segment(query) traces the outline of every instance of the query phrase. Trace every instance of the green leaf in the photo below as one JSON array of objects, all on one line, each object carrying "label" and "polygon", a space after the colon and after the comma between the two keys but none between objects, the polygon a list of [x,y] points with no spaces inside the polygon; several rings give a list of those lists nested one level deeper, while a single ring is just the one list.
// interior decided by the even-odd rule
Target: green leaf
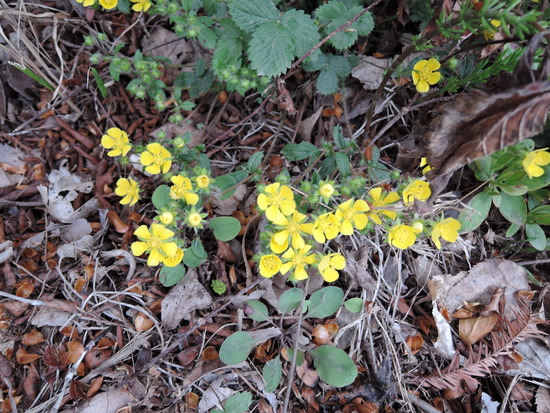
[{"label": "green leaf", "polygon": [[510,222],[514,224],[520,225],[524,225],[526,223],[527,215],[527,209],[525,201],[522,196],[512,196],[502,191],[501,195],[502,199],[499,208],[500,213]]},{"label": "green leaf", "polygon": [[130,13],[130,4],[129,0],[118,0],[117,7],[118,10],[124,13]]},{"label": "green leaf", "polygon": [[259,75],[271,77],[277,76],[283,73],[290,67],[295,54],[295,49],[292,40],[292,36],[288,29],[279,22],[275,21],[268,21],[260,26],[253,34],[248,47],[248,56],[251,61],[251,67],[257,71]]},{"label": "green leaf", "polygon": [[183,262],[190,267],[195,267],[193,268],[199,267],[202,262],[207,259],[207,254],[199,238],[195,238],[191,243],[191,247],[186,250],[184,255]]},{"label": "green leaf", "polygon": [[363,301],[361,298],[355,297],[357,298],[352,298],[345,301],[344,305],[346,309],[352,313],[360,313],[363,307]]},{"label": "green leaf", "polygon": [[337,165],[336,164],[336,159],[333,153],[329,153],[325,159],[319,164],[318,172],[320,177],[323,179],[325,179],[332,175],[336,170]]},{"label": "green leaf", "polygon": [[339,387],[343,387],[353,383],[358,374],[357,368],[355,364],[348,354],[341,349],[328,345],[323,345],[309,352],[313,358],[314,364],[319,377],[326,383],[332,386]]},{"label": "green leaf", "polygon": [[247,309],[245,309],[245,314],[249,317],[255,321],[261,322],[270,320],[267,306],[259,300],[246,300],[245,305],[249,307],[250,311]]},{"label": "green leaf", "polygon": [[237,393],[227,398],[223,405],[225,413],[241,413],[249,411],[249,407],[252,401],[252,394],[246,390],[245,392]]},{"label": "green leaf", "polygon": [[347,78],[351,72],[351,66],[348,59],[342,56],[337,56],[329,54],[321,54],[316,61],[304,63],[304,69],[309,72],[320,71],[316,83],[317,90],[321,93],[327,95],[335,93],[339,87],[339,80]]},{"label": "green leaf", "polygon": [[265,364],[262,372],[262,376],[264,380],[265,384],[264,390],[269,393],[274,392],[279,385],[282,377],[282,364],[278,356],[275,358],[270,360]]},{"label": "green leaf", "polygon": [[342,176],[342,177],[346,177],[352,174],[351,173],[350,161],[348,157],[345,153],[340,152],[336,152],[335,155],[335,159],[338,170]]},{"label": "green leaf", "polygon": [[217,34],[219,39],[213,54],[212,61],[212,65],[217,75],[219,76],[221,71],[231,65],[236,65],[237,61],[241,58],[244,46],[243,45],[243,34],[239,28],[229,19],[223,19],[219,21],[220,28],[217,28]]},{"label": "green leaf", "polygon": [[254,339],[249,333],[241,331],[234,333],[224,340],[220,348],[219,353],[220,360],[227,365],[234,365],[245,361],[248,355],[257,342]]},{"label": "green leaf", "polygon": [[543,205],[535,208],[528,213],[527,218],[527,223],[532,224],[546,225],[550,225],[550,205]]},{"label": "green leaf", "polygon": [[183,279],[186,273],[186,268],[182,264],[178,264],[177,266],[171,267],[164,265],[161,270],[159,274],[159,280],[163,286],[168,287],[172,286],[176,284]]},{"label": "green leaf", "polygon": [[[224,175],[216,177],[214,185],[219,189],[222,194],[230,188],[236,185],[237,181],[233,175]],[[228,192],[221,196],[221,200],[227,199],[233,195],[236,189]]]},{"label": "green leaf", "polygon": [[256,30],[264,23],[276,20],[281,16],[271,0],[232,0],[229,4],[229,11],[236,25],[243,30],[251,32]]},{"label": "green leaf", "polygon": [[103,98],[106,99],[108,95],[108,92],[103,81],[103,80],[96,69],[92,68],[91,70],[98,87]]},{"label": "green leaf", "polygon": [[527,240],[536,250],[542,251],[546,249],[546,238],[544,230],[538,225],[534,224],[526,224],[525,228],[526,232]]},{"label": "green leaf", "polygon": [[[305,356],[303,352],[304,351],[298,350],[296,357],[296,366],[301,366],[305,361]],[[288,361],[291,361],[293,358],[294,353],[294,349],[292,348],[287,348],[287,355]]]},{"label": "green leaf", "polygon": [[311,143],[305,142],[301,142],[298,144],[290,143],[286,145],[282,148],[281,153],[287,160],[291,161],[298,161],[306,159],[310,157],[319,153],[319,149]]},{"label": "green leaf", "polygon": [[521,227],[521,225],[513,224],[511,224],[505,234],[505,237],[509,238],[516,234],[519,230]]},{"label": "green leaf", "polygon": [[209,226],[213,229],[214,235],[217,240],[226,242],[231,240],[237,236],[241,230],[241,226],[239,220],[233,217],[224,216],[214,218],[209,221]]},{"label": "green leaf", "polygon": [[[288,30],[292,37],[294,48],[294,56],[301,56],[305,54],[315,46],[320,39],[318,28],[312,18],[301,10],[292,9],[286,12],[282,17],[281,22]],[[317,56],[310,56],[309,58],[314,60]]]},{"label": "green leaf", "polygon": [[247,170],[252,171],[258,168],[259,168],[260,165],[264,155],[264,151],[257,151],[248,159],[247,164]]},{"label": "green leaf", "polygon": [[308,311],[305,317],[308,318],[324,318],[334,314],[341,304],[342,304],[344,293],[341,288],[333,286],[329,286],[321,289],[312,294],[309,299],[310,302],[308,307]]},{"label": "green leaf", "polygon": [[487,217],[491,206],[492,195],[486,192],[482,192],[473,197],[469,204],[469,208],[463,212],[460,213],[457,219],[460,223],[460,233],[466,233],[478,228]]},{"label": "green leaf", "polygon": [[166,208],[167,206],[172,200],[169,195],[171,189],[166,185],[159,185],[154,191],[152,196],[152,200],[153,204],[157,210],[161,210],[162,208]]},{"label": "green leaf", "polygon": [[282,293],[277,304],[278,311],[282,314],[288,314],[299,306],[301,302],[304,292],[301,288],[292,288]]}]

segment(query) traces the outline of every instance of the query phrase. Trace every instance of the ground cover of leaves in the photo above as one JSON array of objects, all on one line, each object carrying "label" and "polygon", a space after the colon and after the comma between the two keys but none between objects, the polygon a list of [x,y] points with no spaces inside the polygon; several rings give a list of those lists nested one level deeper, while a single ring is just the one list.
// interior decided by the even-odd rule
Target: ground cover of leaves
[{"label": "ground cover of leaves", "polygon": [[[291,286],[279,275],[272,280],[261,279],[253,260],[262,226],[255,208],[257,194],[252,184],[243,184],[233,197],[223,202],[213,197],[206,206],[209,216],[232,215],[240,220],[244,230],[234,241],[222,242],[207,233],[202,239],[210,258],[175,287],[163,287],[155,270],[128,252],[136,227],[150,223],[155,211],[149,198],[157,184],[154,177],[142,177],[143,198],[136,209],[121,206],[112,189],[124,169],[107,158],[99,144],[106,129],[115,125],[127,131],[134,143],[146,144],[163,129],[169,136],[184,132],[148,102],[129,97],[124,82],[109,84],[109,96],[104,100],[88,73],[89,63],[81,45],[87,24],[102,28],[110,37],[122,36],[129,56],[145,42],[153,46],[173,44],[162,30],[163,21],[151,20],[134,25],[131,15],[99,12],[87,19],[73,2],[57,0],[17,8],[0,1],[4,19],[0,26],[15,48],[4,47],[0,55],[0,165],[0,383],[2,412],[142,412],[209,411],[234,394],[251,392],[250,411],[281,412],[287,389],[291,385],[289,412],[496,411],[499,402],[501,411],[548,411],[550,356],[543,320],[548,317],[548,254],[524,252],[521,240],[504,240],[497,215],[489,217],[488,223],[439,252],[425,241],[402,253],[388,247],[378,234],[341,241],[348,265],[336,283],[349,298],[360,297],[365,307],[356,315],[343,307],[331,318],[302,320],[300,337],[304,345],[334,344],[349,353],[360,371],[357,381],[343,389],[333,388],[321,382],[309,359],[297,367],[292,383],[287,380],[292,359],[284,349],[295,347],[297,313],[283,319],[274,310],[277,298]],[[205,144],[215,176],[234,171],[260,149],[267,153],[262,178],[269,183],[284,167],[297,177],[304,166],[291,164],[279,153],[285,143],[306,141],[318,146],[329,139],[335,125],[342,125],[345,136],[355,136],[368,158],[373,147],[357,132],[383,73],[359,73],[349,81],[344,95],[325,97],[314,94],[308,74],[298,71],[286,81],[297,113],[287,117],[274,102],[222,140],[220,136],[258,107],[256,99],[223,93],[200,96],[195,109],[184,114],[195,144]],[[412,176],[420,174],[417,159],[406,157],[417,133],[432,120],[438,101],[392,125],[376,143],[385,164],[394,165]],[[228,367],[219,360],[218,352],[225,338],[237,330],[253,332],[262,339],[245,363]],[[386,38],[371,38],[362,51],[372,59],[391,58],[401,45],[394,27]],[[15,53],[60,88],[47,91],[7,62],[16,58]],[[283,379],[276,389],[267,393],[261,373],[266,363],[279,356],[283,361]],[[395,94],[377,109],[378,129],[399,112],[406,96]],[[270,308],[271,322],[255,322],[246,316],[245,299],[262,299]],[[189,46],[166,47],[167,58],[187,53],[187,63],[204,52]],[[458,191],[468,192],[476,184],[467,171],[452,183]],[[210,287],[212,279],[227,285],[226,293],[218,297]],[[310,279],[309,292],[321,287],[322,279]]]}]

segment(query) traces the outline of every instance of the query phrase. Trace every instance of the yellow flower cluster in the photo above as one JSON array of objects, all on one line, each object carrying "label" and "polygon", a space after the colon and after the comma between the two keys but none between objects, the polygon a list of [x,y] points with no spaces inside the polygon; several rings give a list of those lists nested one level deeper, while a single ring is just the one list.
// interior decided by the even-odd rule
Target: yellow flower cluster
[{"label": "yellow flower cluster", "polygon": [[[94,6],[96,2],[100,4],[104,9],[109,10],[116,8],[118,4],[118,0],[76,0],[76,2],[81,4],[85,7]],[[132,3],[136,3],[132,6],[132,10],[136,12],[146,12],[152,5],[150,0],[131,0]]]},{"label": "yellow flower cluster", "polygon": [[[389,244],[400,249],[406,249],[412,246],[416,241],[417,235],[422,232],[423,228],[422,224],[410,226],[403,224],[399,224],[394,226],[389,230],[388,237]],[[436,222],[432,229],[431,236],[432,241],[437,248],[441,250],[441,238],[448,242],[455,242],[458,238],[460,227],[460,222],[453,218],[447,218],[437,222]]]},{"label": "yellow flower cluster", "polygon": [[550,153],[545,149],[549,148],[544,148],[542,149],[538,149],[528,153],[525,157],[522,162],[524,168],[529,178],[538,177],[542,176],[544,173],[544,169],[541,167],[550,164]]}]

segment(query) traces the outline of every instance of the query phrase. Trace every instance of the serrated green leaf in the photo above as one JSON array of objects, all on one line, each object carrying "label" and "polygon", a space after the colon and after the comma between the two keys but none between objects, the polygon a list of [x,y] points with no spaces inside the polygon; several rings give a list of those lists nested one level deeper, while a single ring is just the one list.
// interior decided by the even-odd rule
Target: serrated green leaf
[{"label": "serrated green leaf", "polygon": [[348,354],[341,349],[328,345],[323,345],[309,352],[313,356],[314,365],[319,376],[324,382],[332,386],[339,387],[343,387],[352,383],[357,376],[358,372],[357,368],[355,364]]},{"label": "serrated green leaf", "polygon": [[168,287],[172,286],[176,284],[183,279],[186,273],[186,268],[182,264],[178,264],[177,266],[171,267],[164,265],[159,273],[159,280],[163,286]]},{"label": "serrated green leaf", "polygon": [[479,193],[468,204],[471,209],[467,209],[466,211],[460,213],[457,219],[460,223],[460,233],[466,233],[478,228],[487,217],[491,207],[492,195],[486,192]]},{"label": "serrated green leaf", "polygon": [[253,347],[255,346],[256,342],[250,334],[246,332],[236,332],[225,339],[220,348],[219,353],[220,360],[227,365],[234,365],[245,361]]},{"label": "serrated green leaf", "polygon": [[223,405],[225,413],[242,413],[248,411],[250,405],[252,401],[252,394],[246,390],[245,392],[237,393],[227,398]]},{"label": "serrated green leaf", "polygon": [[281,150],[281,154],[289,161],[298,161],[306,159],[310,157],[315,154],[316,156],[319,152],[319,149],[314,145],[310,143],[306,142],[300,142],[299,144],[289,143]]},{"label": "serrated green leaf", "polygon": [[513,196],[503,192],[501,194],[501,203],[499,207],[500,213],[510,222],[514,224],[523,225],[526,223],[527,215],[527,210],[525,202],[523,196]]},{"label": "serrated green leaf", "polygon": [[320,39],[320,35],[318,29],[313,19],[302,11],[293,9],[286,12],[281,18],[281,22],[288,30],[291,35],[294,46],[294,54],[298,56],[302,56],[314,47]]},{"label": "serrated green leaf", "polygon": [[269,393],[274,392],[279,385],[282,377],[282,364],[278,356],[275,358],[270,360],[265,364],[262,372],[262,376],[264,380],[265,384],[264,390]]},{"label": "serrated green leaf", "polygon": [[339,87],[339,80],[347,78],[351,72],[351,66],[348,59],[342,56],[338,56],[330,54],[321,54],[318,59],[312,62],[308,62],[304,64],[304,69],[310,72],[319,71],[319,75],[316,82],[316,86],[319,92],[326,95],[335,93]]},{"label": "serrated green leaf", "polygon": [[209,227],[213,229],[214,235],[217,240],[225,242],[229,241],[236,237],[241,230],[241,226],[239,220],[233,217],[223,216],[225,217],[218,217],[214,218],[209,221]]},{"label": "serrated green leaf", "polygon": [[343,289],[333,286],[329,286],[321,289],[312,294],[309,299],[308,311],[305,317],[308,318],[324,318],[334,314],[342,303],[344,295]]},{"label": "serrated green leaf", "polygon": [[541,251],[545,250],[546,246],[546,238],[544,230],[538,225],[534,224],[526,224],[525,228],[527,240],[537,250]]},{"label": "serrated green leaf", "polygon": [[259,321],[260,322],[269,320],[269,315],[267,306],[259,300],[247,300],[244,304],[250,308],[245,311],[246,315],[255,321]]},{"label": "serrated green leaf", "polygon": [[172,200],[169,195],[171,189],[166,185],[160,185],[154,191],[152,196],[152,200],[153,204],[157,210],[161,210],[161,209],[166,207]]},{"label": "serrated green leaf", "polygon": [[295,50],[291,34],[288,29],[279,22],[275,21],[268,21],[259,27],[254,31],[248,47],[248,56],[251,61],[251,67],[258,72],[258,75],[272,77],[280,75],[290,67],[295,54]]},{"label": "serrated green leaf", "polygon": [[291,288],[283,293],[279,298],[279,300],[277,304],[277,308],[280,313],[284,314],[288,314],[299,306],[301,302],[304,292],[301,288]]},{"label": "serrated green leaf", "polygon": [[345,301],[344,305],[347,310],[353,313],[357,313],[361,312],[363,305],[363,301],[361,298],[355,297],[357,298],[352,298]]},{"label": "serrated green leaf", "polygon": [[346,177],[350,175],[351,175],[351,170],[350,161],[348,157],[345,153],[341,152],[336,152],[335,155],[335,159],[338,171],[339,171],[342,176],[342,177]]},{"label": "serrated green leaf", "polygon": [[232,0],[229,4],[229,11],[235,24],[243,30],[251,32],[257,29],[264,23],[278,19],[280,15],[278,11],[271,0]]},{"label": "serrated green leaf", "polygon": [[220,71],[232,65],[241,66],[235,63],[241,58],[244,49],[243,42],[243,34],[239,28],[229,19],[222,19],[219,23],[220,27],[216,29],[219,40],[214,51],[212,59],[212,65],[216,73],[219,75]]},{"label": "serrated green leaf", "polygon": [[328,154],[326,158],[319,164],[318,172],[321,178],[325,179],[332,175],[336,170],[337,166],[336,164],[336,160],[334,154]]}]

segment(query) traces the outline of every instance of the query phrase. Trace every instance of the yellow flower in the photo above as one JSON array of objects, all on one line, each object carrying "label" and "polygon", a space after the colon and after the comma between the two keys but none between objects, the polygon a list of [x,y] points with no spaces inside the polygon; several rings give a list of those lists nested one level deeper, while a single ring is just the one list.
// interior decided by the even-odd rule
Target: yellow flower
[{"label": "yellow flower", "polygon": [[266,212],[267,219],[271,221],[275,220],[280,213],[287,216],[292,214],[296,208],[296,205],[294,199],[294,195],[290,187],[278,183],[274,183],[266,186],[264,193],[258,195],[257,202],[258,206],[261,210]]},{"label": "yellow flower", "polygon": [[129,204],[131,207],[140,199],[139,194],[139,186],[137,182],[130,178],[120,178],[116,184],[115,194],[124,198],[119,201],[123,205]]},{"label": "yellow flower", "polygon": [[83,4],[84,8],[85,7],[91,6],[95,4],[95,0],[75,0],[79,3]]},{"label": "yellow flower", "polygon": [[137,3],[132,6],[132,10],[136,12],[142,12],[140,11],[146,12],[151,6],[151,2],[148,0],[131,0],[133,4],[134,3]]},{"label": "yellow flower", "polygon": [[140,240],[132,243],[131,247],[132,253],[136,256],[140,256],[147,251],[149,255],[147,262],[147,266],[156,266],[163,262],[168,257],[174,257],[177,253],[178,248],[176,243],[168,240],[174,236],[174,232],[159,224],[151,224],[150,229],[145,225],[140,226],[134,233]]},{"label": "yellow flower", "polygon": [[188,205],[196,205],[199,199],[198,195],[192,191],[192,185],[190,179],[181,175],[171,177],[170,181],[174,184],[170,188],[169,196],[173,199],[184,199]]},{"label": "yellow flower", "polygon": [[445,240],[449,242],[455,242],[458,237],[458,231],[460,228],[460,222],[453,218],[447,218],[435,224],[432,231],[431,238],[434,243],[438,249],[441,249],[441,243],[439,238],[443,238]]},{"label": "yellow flower", "polygon": [[486,40],[493,40],[496,32],[495,28],[496,29],[501,26],[501,22],[499,20],[493,19],[490,21],[490,25],[494,27],[494,29],[489,30],[485,30],[484,29],[483,34]]},{"label": "yellow flower", "polygon": [[391,228],[388,235],[388,240],[389,244],[397,248],[401,249],[405,249],[411,246],[415,243],[416,239],[416,234],[420,232],[419,230],[413,227],[404,224],[400,224]]},{"label": "yellow flower", "polygon": [[335,213],[336,217],[340,222],[340,233],[344,235],[349,235],[353,234],[353,227],[359,230],[365,228],[368,222],[368,217],[365,213],[370,210],[366,201],[360,199],[355,201],[351,199],[339,205]]},{"label": "yellow flower", "polygon": [[318,269],[322,276],[326,282],[333,282],[337,280],[339,276],[338,270],[345,268],[346,263],[345,259],[343,255],[339,253],[334,253],[323,256],[318,265]]},{"label": "yellow flower", "polygon": [[429,164],[427,158],[423,157],[421,160],[419,165],[422,169],[422,174],[424,175],[429,171],[433,169]]},{"label": "yellow flower", "polygon": [[163,264],[169,267],[173,267],[179,264],[183,260],[184,256],[184,252],[181,248],[177,248],[176,252],[173,256],[169,256],[165,258],[164,257]]},{"label": "yellow flower", "polygon": [[291,217],[287,217],[280,213],[273,222],[276,225],[283,229],[282,230],[273,235],[274,242],[279,245],[282,245],[290,239],[294,249],[300,249],[306,244],[302,236],[304,234],[312,234],[313,224],[309,223],[305,223],[307,216],[297,211],[294,211]]},{"label": "yellow flower", "polygon": [[202,215],[196,212],[193,212],[188,215],[188,222],[191,227],[200,227],[203,220]]},{"label": "yellow flower", "polygon": [[270,248],[274,253],[279,254],[280,254],[287,250],[289,246],[289,241],[287,237],[282,244],[277,243],[274,236],[272,236],[270,240]]},{"label": "yellow flower", "polygon": [[117,6],[118,0],[98,0],[102,7],[108,10],[115,8]]},{"label": "yellow flower", "polygon": [[309,255],[308,253],[313,246],[306,244],[305,246],[297,250],[290,248],[284,253],[282,257],[288,261],[281,265],[280,271],[283,275],[290,271],[291,269],[295,269],[293,275],[296,280],[305,280],[308,276],[305,266],[313,264],[317,261],[316,255]]},{"label": "yellow flower", "polygon": [[367,216],[374,222],[379,225],[383,224],[378,214],[382,214],[389,218],[393,220],[395,219],[397,215],[395,211],[383,209],[387,205],[397,202],[400,198],[397,192],[391,192],[383,196],[382,190],[381,186],[370,190],[367,195],[371,198],[370,206],[370,210]]},{"label": "yellow flower", "polygon": [[523,160],[522,164],[527,174],[530,178],[543,176],[545,170],[540,166],[544,166],[550,163],[550,153],[545,150],[549,148],[546,148],[535,150],[527,154]]},{"label": "yellow flower", "polygon": [[413,82],[418,92],[425,93],[429,91],[430,85],[434,85],[438,83],[441,77],[441,73],[436,71],[441,67],[439,62],[434,58],[427,60],[422,60],[416,63],[413,68],[412,75]]},{"label": "yellow flower", "polygon": [[196,181],[197,186],[201,189],[207,189],[210,184],[210,178],[206,175],[200,175],[195,179]]},{"label": "yellow flower", "polygon": [[324,199],[326,203],[335,192],[335,189],[331,183],[325,183],[320,186],[319,191],[319,193]]},{"label": "yellow flower", "polygon": [[261,257],[259,267],[261,275],[266,278],[270,278],[281,270],[282,263],[279,257],[275,255],[265,255]]},{"label": "yellow flower", "polygon": [[420,201],[426,201],[430,197],[432,192],[430,188],[429,183],[425,181],[415,180],[407,185],[403,191],[403,200],[405,205],[409,205],[413,204],[415,199],[417,199]]},{"label": "yellow flower", "polygon": [[166,173],[170,170],[172,162],[171,161],[171,155],[169,151],[163,147],[158,143],[152,143],[147,146],[147,150],[141,153],[140,157],[140,161],[142,165],[146,167],[145,170],[150,173],[153,174]]},{"label": "yellow flower", "polygon": [[161,214],[160,214],[158,218],[163,225],[170,225],[174,220],[174,215],[170,212],[168,211]]},{"label": "yellow flower", "polygon": [[327,240],[333,239],[337,237],[340,231],[340,222],[333,213],[326,213],[318,217],[314,223],[312,233],[316,241],[320,243],[324,243]]},{"label": "yellow flower", "polygon": [[101,139],[101,144],[105,149],[113,149],[107,153],[108,156],[113,157],[122,155],[125,156],[130,150],[132,146],[129,142],[128,136],[126,132],[118,128],[109,128],[106,135],[103,135]]}]

